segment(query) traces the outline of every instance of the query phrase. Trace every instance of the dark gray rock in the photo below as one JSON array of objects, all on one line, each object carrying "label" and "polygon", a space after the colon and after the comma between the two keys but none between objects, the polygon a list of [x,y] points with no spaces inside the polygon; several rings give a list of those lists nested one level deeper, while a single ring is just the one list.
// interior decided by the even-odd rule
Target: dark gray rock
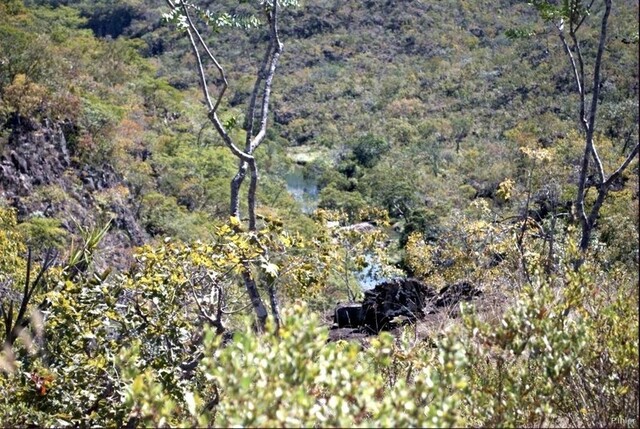
[{"label": "dark gray rock", "polygon": [[485,32],[482,29],[478,28],[469,29],[471,30],[469,31],[475,36],[479,38],[483,38],[485,36]]},{"label": "dark gray rock", "polygon": [[345,327],[355,328],[361,326],[363,322],[362,311],[362,304],[358,303],[347,303],[343,304],[339,304],[335,309],[334,314],[334,322],[338,328],[347,328]]},{"label": "dark gray rock", "polygon": [[4,150],[0,155],[0,163],[2,167],[0,171],[0,193],[4,193],[6,198],[11,198],[15,196],[26,196],[30,194],[34,186],[53,184],[59,184],[62,180],[62,175],[71,163],[65,137],[60,126],[54,125],[40,125],[25,122],[23,126],[15,127]]},{"label": "dark gray rock", "polygon": [[448,285],[442,288],[435,300],[435,307],[450,307],[456,305],[462,301],[469,301],[475,297],[482,295],[482,292],[469,282],[463,281],[452,285]]},{"label": "dark gray rock", "polygon": [[416,279],[409,278],[407,279],[395,279],[378,284],[374,289],[366,291],[362,306],[363,326],[368,330],[375,333],[385,330],[393,329],[397,324],[394,319],[399,318],[409,322],[424,317],[424,308],[427,302],[436,295],[435,289]]},{"label": "dark gray rock", "polygon": [[[69,219],[79,219],[85,227],[94,227],[105,220],[98,220],[96,214],[105,212],[113,218],[112,226],[102,243],[106,249],[117,249],[104,255],[104,265],[125,268],[129,263],[130,248],[145,243],[146,235],[136,216],[135,204],[131,199],[124,201],[113,200],[107,206],[94,197],[95,192],[104,191],[126,183],[109,163],[99,165],[79,164],[72,147],[68,146],[65,133],[72,134],[78,130],[72,123],[38,122],[25,119],[15,124],[8,139],[0,148],[0,198],[9,202],[17,211],[19,221],[24,221],[34,214],[39,212],[48,217],[60,219],[62,227],[72,233],[78,233],[76,225]],[[43,192],[37,192],[47,186]]]},{"label": "dark gray rock", "polygon": [[463,301],[469,301],[482,295],[482,291],[477,288],[470,282],[464,281],[445,286],[438,292],[433,288],[416,279],[410,278],[399,278],[378,284],[371,290],[366,291],[362,304],[353,302],[337,305],[333,313],[333,325],[330,336],[330,340],[347,339],[361,339],[369,335],[378,333],[384,330],[388,331],[407,323],[413,323],[429,314],[444,312],[450,317],[456,317],[453,307]]}]

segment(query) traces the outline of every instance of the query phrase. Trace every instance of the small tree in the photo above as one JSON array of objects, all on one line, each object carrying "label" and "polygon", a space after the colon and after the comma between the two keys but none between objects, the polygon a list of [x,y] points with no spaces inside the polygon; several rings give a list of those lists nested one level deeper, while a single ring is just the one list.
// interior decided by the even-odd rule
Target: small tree
[{"label": "small tree", "polygon": [[[612,8],[612,0],[605,0],[601,2],[576,0],[565,0],[561,2],[555,2],[544,0],[534,0],[529,2],[537,9],[544,20],[554,24],[569,61],[575,85],[575,90],[579,98],[579,121],[585,137],[585,145],[579,173],[578,190],[575,204],[581,227],[580,247],[582,254],[575,266],[580,266],[584,260],[584,256],[589,247],[591,236],[603,203],[612,185],[629,165],[638,155],[639,147],[638,143],[627,155],[625,159],[613,173],[607,177],[594,140],[601,87],[601,77],[610,15]],[[578,34],[586,20],[598,10],[600,3],[604,8],[601,16],[600,29],[598,35],[598,44],[592,68],[592,76],[590,86],[586,78],[587,70],[586,60],[581,47],[583,43]],[[596,198],[589,210],[585,206],[585,198],[591,186],[597,190]],[[589,180],[591,166],[595,166],[595,180]]]},{"label": "small tree", "polygon": [[[231,182],[230,215],[240,222],[240,190],[248,171],[250,176],[247,198],[248,208],[248,229],[252,232],[256,231],[256,194],[259,177],[258,166],[254,154],[257,149],[264,141],[266,135],[272,85],[279,59],[284,46],[280,40],[278,26],[281,7],[295,4],[296,0],[261,0],[257,2],[260,10],[269,27],[268,41],[262,62],[259,68],[247,107],[243,126],[246,136],[243,149],[233,140],[227,129],[229,124],[224,124],[219,120],[218,109],[228,85],[226,74],[224,69],[196,26],[192,16],[197,16],[203,19],[207,24],[216,28],[241,25],[256,26],[260,21],[254,17],[241,19],[225,13],[217,15],[202,10],[195,4],[182,0],[166,0],[171,12],[165,16],[168,20],[176,23],[180,29],[184,30],[189,40],[195,59],[209,119],[229,150],[238,158],[238,170]],[[259,327],[263,329],[267,316],[267,311],[260,295],[249,263],[244,261],[243,280],[257,318]],[[212,62],[222,83],[217,89],[217,97],[212,97],[209,87],[209,81],[204,64],[205,59]],[[274,291],[272,286],[269,290],[272,304],[272,312],[277,320],[277,308]]]}]

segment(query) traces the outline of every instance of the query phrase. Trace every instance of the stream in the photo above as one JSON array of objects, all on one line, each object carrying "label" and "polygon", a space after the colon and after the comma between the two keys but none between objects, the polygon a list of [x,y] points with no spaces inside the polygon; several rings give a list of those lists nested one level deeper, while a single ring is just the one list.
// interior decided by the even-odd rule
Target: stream
[{"label": "stream", "polygon": [[[319,200],[319,190],[316,181],[304,176],[304,167],[297,164],[294,164],[285,176],[286,188],[289,193],[299,204],[303,213],[307,214],[311,214],[317,209]],[[377,284],[387,279],[382,274],[382,267],[375,259],[373,253],[366,253],[365,258],[368,265],[363,269],[354,274],[362,290],[367,290],[371,289]]]},{"label": "stream", "polygon": [[382,266],[375,259],[371,253],[365,254],[365,259],[367,263],[366,267],[356,273],[356,278],[358,281],[362,290],[364,291],[372,289],[378,284],[389,279],[390,278],[385,277],[382,271]]},{"label": "stream", "polygon": [[303,171],[303,167],[296,164],[295,163],[285,176],[286,186],[288,192],[299,204],[303,213],[310,214],[314,212],[318,206],[319,194],[319,190],[315,180],[304,177]]}]

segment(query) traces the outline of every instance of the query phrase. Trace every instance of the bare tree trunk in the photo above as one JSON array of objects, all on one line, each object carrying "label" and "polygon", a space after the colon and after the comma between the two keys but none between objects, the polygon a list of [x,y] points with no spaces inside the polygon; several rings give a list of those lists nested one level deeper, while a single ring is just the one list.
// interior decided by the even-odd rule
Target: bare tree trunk
[{"label": "bare tree trunk", "polygon": [[[184,24],[196,61],[202,91],[209,111],[208,116],[214,127],[232,153],[238,158],[238,170],[230,184],[230,215],[240,220],[240,191],[248,170],[250,171],[250,181],[247,198],[248,208],[248,231],[256,231],[256,195],[259,178],[257,164],[253,153],[262,144],[266,135],[270,96],[276,69],[283,47],[279,37],[278,23],[280,7],[278,1],[266,2],[262,5],[269,28],[269,43],[256,78],[246,113],[244,126],[246,137],[244,150],[239,149],[217,116],[217,110],[228,84],[224,70],[217,60],[191,19],[189,12],[190,5],[185,2],[175,3],[171,0],[166,0],[172,12],[184,18]],[[247,260],[243,265],[242,278],[257,318],[258,328],[263,331],[267,316],[267,311],[252,274],[251,264]],[[207,78],[200,50],[215,65],[223,84],[214,104],[209,92]],[[274,316],[278,321],[276,294],[269,290]]]},{"label": "bare tree trunk", "polygon": [[586,183],[593,143],[592,134],[589,130],[587,132],[586,143],[580,170],[576,203],[577,214],[579,218],[582,233],[581,236],[580,248],[584,253],[588,249],[588,245],[591,234],[592,227],[589,223],[584,206],[586,193]]},{"label": "bare tree trunk", "polygon": [[247,167],[247,162],[240,160],[238,167],[238,171],[230,183],[231,190],[230,197],[230,215],[239,219],[240,221],[240,214],[239,199],[240,189],[243,181],[246,175]]},{"label": "bare tree trunk", "polygon": [[249,226],[249,231],[256,231],[256,196],[257,186],[259,178],[258,169],[255,160],[249,163],[250,173],[251,173],[249,186],[248,193],[248,204]]},{"label": "bare tree trunk", "polygon": [[260,295],[255,281],[251,273],[251,267],[248,263],[244,263],[242,275],[244,283],[257,319],[257,327],[260,332],[263,332],[265,327],[268,314],[263,301]]},{"label": "bare tree trunk", "polygon": [[[576,91],[580,98],[579,105],[579,121],[585,133],[585,146],[579,171],[578,188],[575,204],[581,229],[580,249],[582,254],[573,266],[577,269],[583,264],[600,210],[612,184],[628,166],[638,154],[639,146],[635,146],[622,164],[610,177],[606,178],[603,165],[594,142],[597,113],[600,94],[602,63],[606,42],[610,14],[612,7],[612,0],[604,0],[605,9],[601,20],[598,47],[593,68],[591,99],[587,112],[586,96],[585,67],[577,32],[589,15],[593,1],[585,12],[575,0],[571,0],[566,12],[568,21],[570,44],[565,37],[565,23],[563,18],[557,26],[562,43],[569,60],[576,85]],[[585,199],[588,191],[587,182],[592,161],[597,177],[595,186],[597,190],[597,199],[587,214],[585,206]]]}]

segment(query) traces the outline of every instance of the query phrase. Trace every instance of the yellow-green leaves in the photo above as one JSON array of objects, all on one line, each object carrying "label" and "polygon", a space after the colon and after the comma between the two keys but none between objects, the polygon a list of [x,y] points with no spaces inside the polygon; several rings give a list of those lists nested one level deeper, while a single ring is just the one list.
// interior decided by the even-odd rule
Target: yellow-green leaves
[{"label": "yellow-green leaves", "polygon": [[[456,416],[455,405],[458,401],[440,380],[453,383],[456,390],[463,389],[465,381],[455,374],[464,367],[464,355],[453,348],[443,356],[446,367],[429,368],[429,363],[436,364],[431,349],[420,344],[400,349],[391,335],[385,334],[372,339],[370,347],[365,351],[357,343],[349,342],[327,343],[327,330],[319,327],[316,319],[305,306],[294,305],[283,312],[282,326],[279,337],[269,334],[260,336],[250,333],[238,333],[230,344],[217,350],[202,362],[208,379],[215,383],[221,395],[212,424],[219,426],[258,426],[262,427],[313,426],[319,424],[326,427],[379,426],[387,427],[418,426],[448,426],[463,422]],[[405,366],[394,367],[400,354],[412,356]],[[440,371],[448,371],[449,375],[442,375]],[[413,364],[418,370],[408,369]]]}]

